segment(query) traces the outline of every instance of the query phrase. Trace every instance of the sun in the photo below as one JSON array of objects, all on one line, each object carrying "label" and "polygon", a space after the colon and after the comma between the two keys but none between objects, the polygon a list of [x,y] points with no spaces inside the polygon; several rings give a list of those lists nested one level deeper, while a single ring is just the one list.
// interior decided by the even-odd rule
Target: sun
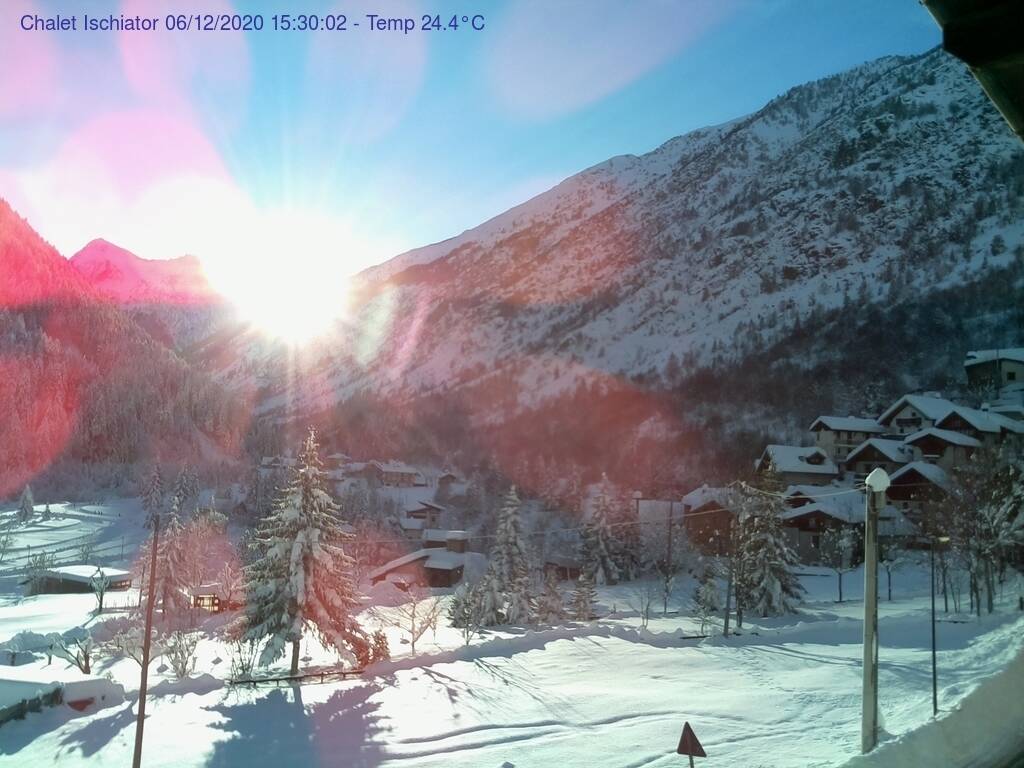
[{"label": "sun", "polygon": [[223,207],[215,225],[221,230],[221,236],[207,239],[217,241],[208,255],[201,258],[208,277],[215,288],[232,301],[244,317],[270,335],[293,344],[304,344],[329,330],[348,310],[350,278],[358,269],[378,259],[372,246],[356,237],[344,221],[315,209],[281,208],[257,210],[246,207],[234,210]]}]

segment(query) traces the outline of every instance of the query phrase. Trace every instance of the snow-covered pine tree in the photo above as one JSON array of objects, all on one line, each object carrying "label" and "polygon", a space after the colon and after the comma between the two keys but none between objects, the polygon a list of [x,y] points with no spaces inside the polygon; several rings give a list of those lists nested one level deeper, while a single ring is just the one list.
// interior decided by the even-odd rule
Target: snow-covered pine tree
[{"label": "snow-covered pine tree", "polygon": [[603,475],[591,517],[584,529],[582,540],[582,561],[588,574],[596,584],[616,584],[619,579],[619,572],[613,556],[616,546],[610,526],[610,518],[612,514],[610,488],[607,477]]},{"label": "snow-covered pine tree", "polygon": [[487,572],[481,586],[483,623],[488,626],[505,623],[520,623],[528,621],[531,615],[531,601],[529,575],[530,569],[525,545],[521,535],[520,510],[520,500],[513,486],[503,499]]},{"label": "snow-covered pine tree", "polygon": [[146,526],[151,527],[154,516],[163,510],[164,500],[164,494],[162,476],[160,470],[159,465],[154,465],[142,495],[142,506],[147,515],[146,520]]},{"label": "snow-covered pine tree", "polygon": [[34,513],[34,499],[30,486],[26,485],[20,498],[17,518],[19,522],[26,523],[30,521]]},{"label": "snow-covered pine tree", "polygon": [[450,625],[455,628],[459,629],[467,646],[483,625],[484,613],[483,592],[484,588],[482,583],[472,586],[463,583],[456,590],[449,604],[447,615]]},{"label": "snow-covered pine tree", "polygon": [[322,472],[315,432],[311,429],[302,449],[290,483],[282,492],[272,512],[260,523],[255,539],[260,557],[246,568],[248,595],[246,639],[266,641],[260,657],[261,664],[269,664],[284,654],[287,645],[291,644],[291,673],[297,675],[300,643],[304,630],[311,629],[324,646],[333,648],[350,662],[365,664],[369,658],[369,639],[354,617],[359,605],[359,597],[353,576],[354,562],[344,549],[353,537],[342,530],[336,504],[326,489]]},{"label": "snow-covered pine tree", "polygon": [[590,576],[584,572],[578,579],[571,597],[571,603],[572,617],[578,621],[591,621],[597,596],[594,584]]},{"label": "snow-covered pine tree", "polygon": [[700,582],[695,589],[693,600],[694,613],[700,622],[701,633],[705,632],[712,616],[716,614],[721,608],[719,592],[711,568],[706,568],[703,573]]},{"label": "snow-covered pine tree", "polygon": [[748,582],[750,591],[750,603],[749,608],[763,617],[793,613],[804,591],[793,571],[797,562],[796,557],[786,541],[780,517],[773,506],[769,506],[748,518],[746,570],[745,578]]},{"label": "snow-covered pine tree", "polygon": [[176,499],[179,513],[187,517],[197,511],[199,492],[198,479],[190,466],[184,465],[177,475],[172,493],[172,498]]},{"label": "snow-covered pine tree", "polygon": [[390,650],[388,641],[386,635],[382,630],[378,629],[373,634],[371,640],[371,646],[369,654],[369,659],[371,663],[387,661],[390,659]]},{"label": "snow-covered pine tree", "polygon": [[156,592],[162,602],[164,621],[183,616],[190,606],[191,601],[188,594],[190,558],[192,551],[185,527],[178,512],[176,499],[172,499],[172,505],[162,524],[157,559]]},{"label": "snow-covered pine tree", "polygon": [[499,584],[495,574],[488,569],[475,589],[472,598],[475,603],[478,621],[481,627],[495,626],[504,623],[505,593],[499,588]]},{"label": "snow-covered pine tree", "polygon": [[544,573],[544,588],[537,600],[535,612],[536,623],[552,625],[561,623],[566,617],[566,611],[563,599],[558,583],[557,576],[554,570],[549,568]]},{"label": "snow-covered pine tree", "polygon": [[505,613],[505,624],[526,624],[530,622],[534,613],[533,600],[530,577],[528,572],[524,572],[516,578],[510,586],[510,589],[506,596]]}]

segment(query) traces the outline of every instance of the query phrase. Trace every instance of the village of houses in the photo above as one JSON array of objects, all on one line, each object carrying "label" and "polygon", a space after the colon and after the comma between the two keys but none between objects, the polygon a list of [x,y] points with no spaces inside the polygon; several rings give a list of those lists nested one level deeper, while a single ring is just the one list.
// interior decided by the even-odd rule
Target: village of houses
[{"label": "village of houses", "polygon": [[[834,607],[836,595],[823,563],[822,543],[826,530],[860,530],[865,518],[864,477],[875,468],[883,468],[892,479],[880,517],[880,536],[911,551],[930,548],[929,510],[950,491],[953,474],[982,447],[1024,447],[1024,348],[971,351],[963,363],[970,390],[989,394],[975,407],[928,392],[905,394],[877,415],[821,415],[810,424],[804,445],[769,444],[753,460],[756,477],[770,478],[780,502],[783,529],[806,592],[801,620],[856,621],[858,586],[847,587],[848,608]],[[391,660],[375,664],[382,673],[409,664],[456,663],[471,648],[503,658],[530,650],[569,636],[628,637],[630,642],[700,650],[699,639],[721,634],[722,618],[697,614],[693,601],[701,573],[681,574],[662,612],[651,608],[661,601],[629,584],[597,583],[589,622],[566,611],[568,630],[533,626],[537,641],[513,628],[479,628],[475,635],[450,626],[441,606],[458,587],[478,581],[488,569],[489,536],[443,524],[451,518],[443,500],[466,495],[468,480],[456,470],[413,466],[398,460],[355,461],[336,451],[323,457],[323,470],[337,495],[369,491],[386,500],[397,536],[388,542],[389,557],[359,574],[367,610],[361,619],[386,631]],[[138,500],[124,500],[105,505],[55,504],[35,519],[38,529],[68,532],[46,539],[24,530],[23,540],[8,541],[6,562],[0,560],[0,578],[12,591],[0,599],[0,728],[20,727],[11,722],[63,702],[86,714],[129,700],[137,685],[138,665],[112,658],[83,670],[74,653],[57,662],[51,633],[74,640],[103,613],[130,612],[140,605],[138,569],[132,567],[134,551],[145,544]],[[712,570],[712,564],[728,558],[735,484],[719,486],[703,485],[677,499],[648,499],[638,492],[627,493],[640,525],[655,532],[655,542],[680,533],[724,589],[725,570]],[[200,630],[190,666],[160,665],[162,686],[178,680],[202,679],[198,692],[230,685],[238,670],[220,628],[243,604],[243,588],[228,577],[197,582],[187,595]],[[533,558],[560,588],[567,603],[587,569],[574,536],[529,538]],[[923,620],[921,599],[931,583],[920,561],[886,610]],[[336,657],[306,640],[302,657],[304,672],[314,679],[337,669]],[[228,519],[245,501],[237,490],[219,496],[206,491],[198,505],[218,506]],[[257,472],[267,478],[281,477],[296,466],[294,456],[263,457]],[[749,617],[749,638],[772,631],[784,637],[790,625],[781,619]],[[56,553],[46,567],[28,572],[32,548]],[[76,549],[82,531],[96,531],[90,551]],[[965,655],[962,675],[954,680],[968,681],[975,672]],[[438,601],[433,610],[415,618],[423,599]],[[593,514],[596,489],[591,488],[583,517]],[[854,569],[864,553],[855,550],[844,567]],[[995,626],[989,623],[972,629],[978,637]],[[96,595],[97,573],[102,574],[104,595]],[[412,617],[402,609],[402,600],[413,600]],[[905,721],[907,729],[921,722],[916,713]],[[44,727],[70,728],[67,718]],[[1015,613],[1016,598],[1008,594],[1004,602]],[[974,687],[961,685],[961,697]],[[1009,581],[1010,594],[1021,586]],[[714,663],[732,664],[725,656]]]},{"label": "village of houses", "polygon": [[[952,469],[965,464],[979,447],[1005,445],[1024,448],[1024,348],[970,351],[963,363],[969,389],[994,395],[979,407],[972,407],[931,392],[904,394],[879,415],[821,415],[809,425],[807,445],[768,444],[755,462],[756,473],[774,475],[784,498],[783,524],[789,544],[802,564],[821,564],[821,535],[827,528],[863,528],[866,509],[863,481],[874,468],[883,468],[891,478],[886,507],[880,513],[880,536],[912,546],[928,547],[923,516],[949,492]],[[465,491],[465,481],[451,470],[433,474],[398,461],[352,463],[344,453],[327,456],[340,491],[346,482],[362,479],[397,499],[398,524],[411,545],[418,548],[374,569],[372,579],[413,578],[435,587],[452,587],[462,579],[466,559],[475,559],[473,573],[480,573],[480,554],[467,550],[468,532],[438,529],[445,507],[434,500]],[[701,485],[678,500],[645,498],[638,492],[631,493],[641,525],[659,528],[672,523],[682,526],[691,545],[707,555],[727,555],[727,533],[736,511],[730,509],[732,487]],[[573,549],[544,547],[545,568],[556,570],[564,580],[578,577],[581,563]],[[293,459],[264,458],[263,467],[284,467]]]}]

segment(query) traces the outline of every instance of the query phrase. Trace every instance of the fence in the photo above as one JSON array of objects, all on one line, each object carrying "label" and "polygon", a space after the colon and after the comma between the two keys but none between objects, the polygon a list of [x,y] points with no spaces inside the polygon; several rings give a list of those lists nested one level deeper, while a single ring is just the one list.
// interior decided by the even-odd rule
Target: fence
[{"label": "fence", "polygon": [[283,682],[288,683],[318,682],[320,683],[338,681],[342,681],[351,677],[357,677],[362,675],[364,670],[360,668],[355,669],[329,670],[318,672],[312,672],[293,676],[289,675],[276,677],[248,678],[240,678],[227,681],[229,685],[257,685],[273,683],[277,686]]},{"label": "fence", "polygon": [[[123,559],[125,547],[123,538],[98,544],[90,549],[90,560],[108,559],[107,560]],[[75,549],[75,554],[62,558],[55,558],[47,563],[47,567],[54,567],[64,565],[80,564],[82,560],[80,553],[81,547],[70,546],[52,550],[48,550],[41,548],[32,552],[32,554],[44,553],[49,555]],[[5,560],[3,564],[11,566],[0,571],[0,578],[23,575],[27,574],[29,570],[29,562],[27,556],[23,562]]]},{"label": "fence", "polygon": [[30,712],[39,712],[44,707],[54,707],[62,703],[63,697],[62,689],[59,687],[53,690],[30,699],[26,699],[12,705],[0,709],[0,726],[12,720],[23,719]]}]

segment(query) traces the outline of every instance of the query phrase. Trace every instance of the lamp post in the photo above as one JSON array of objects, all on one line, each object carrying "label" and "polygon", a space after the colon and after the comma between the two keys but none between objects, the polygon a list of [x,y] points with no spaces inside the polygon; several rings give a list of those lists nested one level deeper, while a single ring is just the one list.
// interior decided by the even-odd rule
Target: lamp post
[{"label": "lamp post", "polygon": [[937,672],[936,649],[936,631],[935,580],[935,544],[946,544],[950,539],[946,536],[935,537],[931,537],[930,555],[931,577],[931,658],[933,717],[938,715],[937,698]]},{"label": "lamp post", "polygon": [[890,478],[882,468],[875,468],[867,477],[865,482],[867,491],[864,541],[865,561],[863,667],[862,706],[862,753],[869,753],[877,743],[878,706],[877,676],[878,668],[878,619],[877,612],[878,590],[878,555],[877,534],[879,511],[885,503],[885,492],[890,484]]}]

